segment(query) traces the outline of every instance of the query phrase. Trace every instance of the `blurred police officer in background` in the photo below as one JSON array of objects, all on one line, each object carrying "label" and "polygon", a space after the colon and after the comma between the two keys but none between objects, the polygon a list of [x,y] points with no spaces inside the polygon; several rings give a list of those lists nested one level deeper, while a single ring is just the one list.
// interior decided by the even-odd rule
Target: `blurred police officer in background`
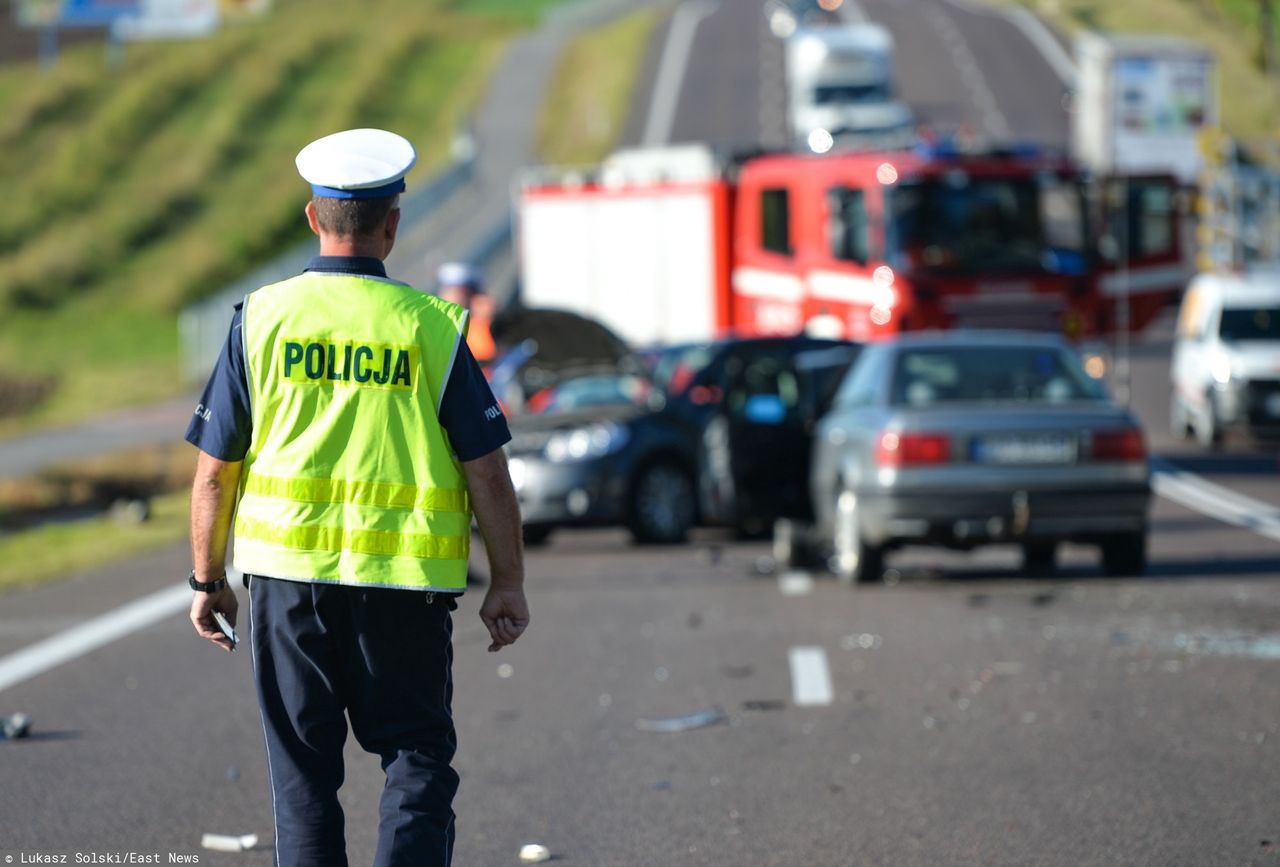
[{"label": "blurred police officer in background", "polygon": [[465,586],[473,511],[493,575],[479,612],[496,651],[518,639],[528,624],[518,508],[501,447],[510,439],[507,425],[466,343],[467,309],[388,278],[382,265],[396,238],[403,178],[416,159],[413,147],[399,135],[379,130],[350,130],[314,141],[297,156],[297,167],[314,192],[304,211],[321,249],[302,274],[251,293],[233,314],[230,335],[185,437],[200,449],[192,500],[192,621],[199,635],[230,651],[235,647],[213,617],[217,611],[235,626],[238,603],[223,571],[234,511],[234,564],[248,576],[255,677],[263,721],[276,827],[277,865],[346,865],[343,813],[338,800],[347,723],[363,749],[379,755],[387,778],[381,804],[376,865],[447,865],[451,861],[457,776],[451,765],[456,743],[451,711],[451,615]]},{"label": "blurred police officer in background", "polygon": [[471,313],[467,337],[467,344],[475,358],[482,363],[493,361],[495,354],[495,346],[490,330],[494,312],[494,306],[491,297],[484,292],[482,275],[475,267],[463,262],[446,262],[438,270],[439,297],[461,306]]}]

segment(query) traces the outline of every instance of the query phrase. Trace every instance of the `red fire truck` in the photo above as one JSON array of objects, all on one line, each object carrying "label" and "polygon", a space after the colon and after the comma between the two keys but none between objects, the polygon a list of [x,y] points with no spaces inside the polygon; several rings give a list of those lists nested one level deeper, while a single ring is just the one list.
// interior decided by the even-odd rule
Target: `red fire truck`
[{"label": "red fire truck", "polygon": [[528,306],[568,308],[599,319],[636,345],[704,339],[728,332],[746,335],[808,333],[865,340],[905,330],[962,326],[1047,328],[1082,337],[1124,326],[1140,329],[1187,279],[1176,180],[1160,177],[1095,180],[1069,159],[1028,148],[967,152],[945,143],[910,150],[814,155],[785,153],[724,160],[702,145],[619,152],[589,177],[559,174],[527,178],[520,193],[521,300]]}]

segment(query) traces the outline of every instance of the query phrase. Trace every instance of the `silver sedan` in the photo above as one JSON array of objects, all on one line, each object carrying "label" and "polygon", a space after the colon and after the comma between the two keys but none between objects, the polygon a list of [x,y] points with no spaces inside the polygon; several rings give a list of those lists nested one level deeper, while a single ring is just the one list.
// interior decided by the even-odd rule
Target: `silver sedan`
[{"label": "silver sedan", "polygon": [[831,409],[818,425],[810,480],[818,539],[838,577],[850,583],[880,580],[886,550],[916,544],[968,549],[988,543],[1020,543],[1027,572],[1051,572],[1059,542],[1072,541],[1100,545],[1104,570],[1109,576],[1144,572],[1151,481],[1143,433],[1130,413],[1110,400],[1101,384],[1086,373],[1073,349],[1056,335],[1012,332],[951,332],[910,335],[868,346],[842,382]]}]

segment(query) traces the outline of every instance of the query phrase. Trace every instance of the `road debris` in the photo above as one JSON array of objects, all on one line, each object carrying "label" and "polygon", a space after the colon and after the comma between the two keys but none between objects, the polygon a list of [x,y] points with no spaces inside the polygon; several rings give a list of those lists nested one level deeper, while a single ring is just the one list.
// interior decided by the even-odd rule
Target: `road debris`
[{"label": "road debris", "polygon": [[546,846],[536,843],[529,843],[521,847],[519,854],[520,861],[524,863],[540,863],[550,860],[551,856],[550,850]]},{"label": "road debris", "polygon": [[109,514],[112,520],[120,524],[137,525],[148,522],[151,517],[151,506],[149,500],[134,498],[121,498],[112,503],[109,509]]},{"label": "road debris", "polygon": [[709,709],[683,716],[663,719],[641,719],[636,721],[636,728],[642,731],[647,731],[665,733],[680,733],[714,725],[725,720],[725,715],[720,709]]},{"label": "road debris", "polygon": [[258,844],[259,839],[257,834],[249,834],[237,836],[207,833],[202,836],[201,846],[212,851],[229,852],[243,852],[251,850]]},{"label": "road debris", "polygon": [[24,713],[18,712],[4,718],[3,725],[3,732],[5,739],[12,740],[22,739],[28,736],[31,726],[31,717]]},{"label": "road debris", "polygon": [[771,711],[784,709],[786,705],[785,701],[774,699],[759,699],[755,700],[747,700],[742,702],[742,709],[748,711]]}]

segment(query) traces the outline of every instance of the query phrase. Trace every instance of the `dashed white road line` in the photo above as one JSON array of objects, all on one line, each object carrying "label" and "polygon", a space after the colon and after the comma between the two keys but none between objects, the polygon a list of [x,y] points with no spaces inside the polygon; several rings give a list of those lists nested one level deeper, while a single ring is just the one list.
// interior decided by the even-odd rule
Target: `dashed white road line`
[{"label": "dashed white road line", "polygon": [[974,15],[1004,18],[1020,30],[1024,36],[1039,51],[1046,62],[1065,85],[1074,86],[1077,73],[1076,65],[1070,54],[1040,17],[1024,6],[996,7],[983,0],[946,0],[951,6]]},{"label": "dashed white road line", "polygon": [[823,648],[815,646],[799,646],[790,648],[789,657],[793,689],[793,703],[797,706],[820,706],[831,705],[833,698],[833,687],[826,653]]},{"label": "dashed white road line", "polygon": [[697,29],[702,20],[713,12],[719,4],[717,0],[690,0],[679,7],[674,14],[666,38],[642,139],[643,146],[661,146],[669,143],[685,74]]},{"label": "dashed white road line", "polygon": [[998,140],[1008,139],[1011,132],[1009,124],[1000,108],[997,100],[971,49],[956,25],[940,5],[930,5],[924,8],[924,14],[941,37],[961,78],[969,91],[974,104],[978,110],[987,133],[992,138]]},{"label": "dashed white road line", "polygon": [[134,632],[177,614],[190,606],[192,592],[185,583],[150,594],[0,659],[0,692]]}]

